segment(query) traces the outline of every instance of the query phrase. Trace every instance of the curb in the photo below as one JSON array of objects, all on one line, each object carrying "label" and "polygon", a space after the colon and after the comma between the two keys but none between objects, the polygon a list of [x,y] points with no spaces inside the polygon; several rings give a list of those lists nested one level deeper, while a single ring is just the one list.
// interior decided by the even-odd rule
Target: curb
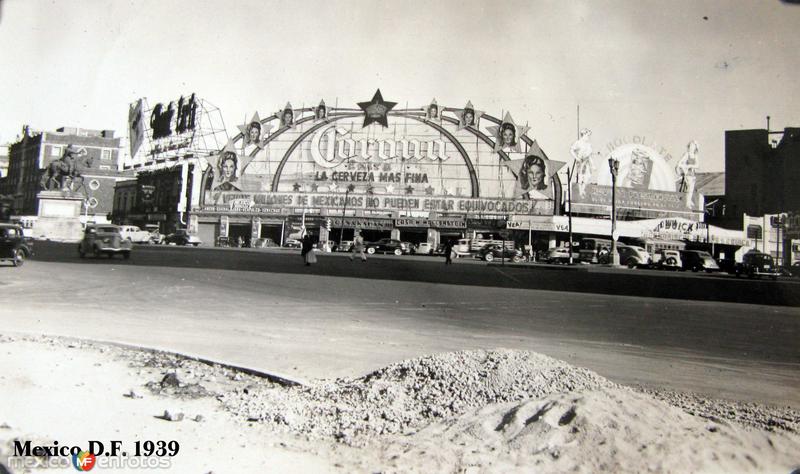
[{"label": "curb", "polygon": [[[131,350],[136,350],[149,353],[156,353],[172,355],[186,359],[196,361],[211,366],[216,366],[240,372],[257,377],[262,378],[285,387],[291,387],[309,385],[306,381],[291,378],[282,374],[264,372],[259,370],[194,355],[174,351],[155,348],[120,342],[97,339],[90,339],[41,333],[36,334],[23,332],[12,332],[0,332],[0,334],[12,336],[15,335],[22,337],[26,336],[34,338],[48,337],[65,341],[73,341],[91,344],[101,344]],[[31,342],[39,342],[35,340]]]}]

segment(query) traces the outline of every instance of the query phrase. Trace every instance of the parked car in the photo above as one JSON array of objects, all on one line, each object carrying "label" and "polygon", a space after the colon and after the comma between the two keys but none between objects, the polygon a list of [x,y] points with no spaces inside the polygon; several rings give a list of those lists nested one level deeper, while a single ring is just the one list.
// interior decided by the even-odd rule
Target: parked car
[{"label": "parked car", "polygon": [[423,242],[419,244],[418,244],[416,248],[416,254],[432,255],[434,252],[434,246],[431,244],[427,242]]},{"label": "parked car", "polygon": [[85,229],[83,238],[78,245],[78,252],[80,257],[84,259],[88,253],[97,258],[104,254],[111,258],[117,254],[121,254],[125,259],[129,259],[133,245],[131,240],[123,237],[118,226],[109,224],[89,224]]},{"label": "parked car", "polygon": [[150,242],[151,236],[150,232],[141,229],[137,226],[129,225],[122,225],[118,228],[123,239],[127,239],[135,243],[141,244]]},{"label": "parked car", "polygon": [[197,247],[202,243],[200,239],[196,236],[188,233],[185,229],[179,229],[173,233],[168,235],[165,239],[165,243],[168,244],[182,245],[184,246],[191,245]]},{"label": "parked car", "polygon": [[298,248],[298,249],[302,247],[302,244],[300,240],[296,239],[286,239],[284,242],[283,246],[285,247],[292,248]]},{"label": "parked car", "polygon": [[273,239],[269,238],[258,238],[253,241],[251,245],[252,248],[276,248],[280,246],[276,243],[275,243]]},{"label": "parked car", "polygon": [[349,252],[352,250],[353,242],[352,240],[343,240],[340,242],[336,241],[333,247],[332,246],[332,251],[339,252]]},{"label": "parked car", "polygon": [[665,270],[683,270],[682,260],[681,258],[680,251],[676,250],[671,250],[663,249],[658,251],[655,260],[657,261],[656,266],[657,268]]},{"label": "parked car", "polygon": [[705,251],[691,250],[684,250],[680,252],[683,270],[690,270],[694,272],[703,271],[710,273],[720,271],[720,268],[717,263],[711,255]]},{"label": "parked car", "polygon": [[149,243],[154,244],[164,244],[166,236],[159,231],[159,224],[145,224],[145,229],[150,235]]},{"label": "parked car", "polygon": [[3,224],[0,224],[0,261],[10,261],[16,267],[22,266],[26,258],[32,257],[33,240],[25,237],[21,226],[14,224]]},{"label": "parked car", "polygon": [[800,261],[796,261],[794,262],[793,262],[789,269],[790,272],[793,277],[800,277]]},{"label": "parked car", "polygon": [[751,251],[744,254],[742,262],[737,264],[735,270],[735,276],[745,275],[751,278],[767,276],[775,280],[780,276],[780,269],[776,267],[772,256],[762,252],[756,251]]},{"label": "parked car", "polygon": [[372,242],[365,244],[367,254],[373,254],[377,252],[384,253],[392,253],[399,256],[400,255],[411,253],[411,245],[407,242],[402,242],[396,239],[384,238],[374,242]]},{"label": "parked car", "polygon": [[618,245],[617,248],[620,258],[620,264],[632,269],[640,267],[648,267],[652,264],[652,259],[650,255],[643,247],[632,245]]},{"label": "parked car", "polygon": [[478,251],[475,257],[486,261],[491,262],[498,258],[505,259],[510,259],[514,262],[520,262],[522,259],[522,253],[520,250],[516,249],[503,248],[502,244],[486,244]]},{"label": "parked car", "polygon": [[[565,264],[569,263],[569,258],[570,256],[569,249],[565,247],[555,247],[549,249],[544,259],[548,263],[561,263]],[[573,262],[578,262],[580,257],[579,252],[573,251],[572,255],[573,259]]]}]

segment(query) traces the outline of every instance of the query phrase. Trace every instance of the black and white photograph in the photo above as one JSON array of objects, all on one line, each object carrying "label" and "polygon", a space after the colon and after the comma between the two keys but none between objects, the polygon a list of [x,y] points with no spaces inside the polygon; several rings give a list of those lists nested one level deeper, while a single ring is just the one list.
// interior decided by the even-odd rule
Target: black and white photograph
[{"label": "black and white photograph", "polygon": [[271,0],[0,0],[0,468],[0,474],[71,472],[224,474],[229,473],[759,473],[800,474],[800,98],[795,75],[800,69],[800,2],[789,0],[502,0],[309,0],[301,3]]}]

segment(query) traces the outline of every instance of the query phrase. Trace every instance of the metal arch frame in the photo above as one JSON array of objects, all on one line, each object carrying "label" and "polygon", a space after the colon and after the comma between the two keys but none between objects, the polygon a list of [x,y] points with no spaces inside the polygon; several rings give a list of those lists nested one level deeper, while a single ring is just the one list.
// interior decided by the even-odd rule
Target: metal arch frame
[{"label": "metal arch frame", "polygon": [[[361,114],[351,113],[353,114],[343,114],[322,122],[311,127],[294,140],[292,144],[284,154],[280,161],[273,177],[273,182],[271,188],[271,192],[277,192],[279,180],[282,174],[282,171],[289,157],[305,138],[320,128],[342,118],[357,117]],[[315,117],[307,117],[297,122],[298,123],[313,120]],[[286,130],[285,128],[270,136],[270,139],[265,144],[271,141],[272,137]]]},{"label": "metal arch frame", "polygon": [[[212,170],[211,166],[207,166],[203,173],[201,180],[201,190],[200,203],[201,205],[205,203],[205,190],[209,174],[210,174]],[[264,146],[270,142],[285,131],[290,129],[290,127],[283,127],[268,135],[267,139],[264,142]],[[262,125],[274,120],[279,120],[278,115],[272,115],[260,120]],[[230,140],[234,144],[238,141],[244,139],[244,135],[241,131]],[[292,109],[294,113],[300,111],[300,113],[314,111],[315,107],[308,107],[310,108]],[[295,122],[296,124],[303,123],[314,119],[315,117],[311,116],[300,119]],[[250,157],[254,157],[263,147],[259,147],[250,152]]]},{"label": "metal arch frame", "polygon": [[401,116],[413,119],[430,126],[446,137],[456,146],[456,148],[463,158],[468,169],[472,189],[471,196],[472,198],[476,198],[480,197],[480,193],[479,182],[477,178],[477,173],[469,155],[454,135],[442,127],[426,119],[405,112],[404,114],[399,114]]},{"label": "metal arch frame", "polygon": [[[412,114],[408,111],[390,115],[409,118],[428,125],[436,130],[443,135],[455,145],[457,150],[464,160],[469,173],[471,185],[471,197],[475,198],[479,197],[479,185],[476,172],[469,155],[457,139],[452,134],[442,127],[436,124]],[[294,141],[281,159],[275,172],[271,189],[272,192],[277,192],[278,188],[278,184],[284,167],[290,156],[299,145],[304,140],[312,133],[321,127],[340,119],[345,118],[351,118],[360,116],[363,112],[351,113],[341,114],[334,116],[329,116],[329,120],[316,125],[307,130]],[[283,129],[271,135],[266,144],[277,135],[285,129]],[[313,119],[313,117],[308,117],[297,122],[298,123]]]}]

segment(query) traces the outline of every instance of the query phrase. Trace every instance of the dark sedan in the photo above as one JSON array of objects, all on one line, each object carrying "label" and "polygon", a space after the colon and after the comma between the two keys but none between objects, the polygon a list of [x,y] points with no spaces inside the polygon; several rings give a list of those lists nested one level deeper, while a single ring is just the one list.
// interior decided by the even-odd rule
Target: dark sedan
[{"label": "dark sedan", "polygon": [[477,258],[490,262],[494,261],[496,259],[509,259],[515,262],[520,262],[522,259],[522,253],[520,250],[508,248],[509,247],[502,248],[502,246],[498,244],[486,244],[477,252],[476,257]]},{"label": "dark sedan", "polygon": [[402,242],[395,239],[386,238],[366,244],[366,253],[373,254],[377,252],[386,253],[392,253],[396,255],[410,254],[412,251],[411,245],[407,242]]},{"label": "dark sedan", "polygon": [[202,243],[199,238],[194,235],[190,234],[185,230],[180,229],[173,233],[168,235],[165,239],[165,244],[172,244],[185,246],[190,245],[197,247]]},{"label": "dark sedan", "polygon": [[25,258],[31,257],[32,251],[32,240],[24,236],[22,228],[14,224],[0,224],[0,261],[10,261],[14,266],[18,267],[23,265]]}]

